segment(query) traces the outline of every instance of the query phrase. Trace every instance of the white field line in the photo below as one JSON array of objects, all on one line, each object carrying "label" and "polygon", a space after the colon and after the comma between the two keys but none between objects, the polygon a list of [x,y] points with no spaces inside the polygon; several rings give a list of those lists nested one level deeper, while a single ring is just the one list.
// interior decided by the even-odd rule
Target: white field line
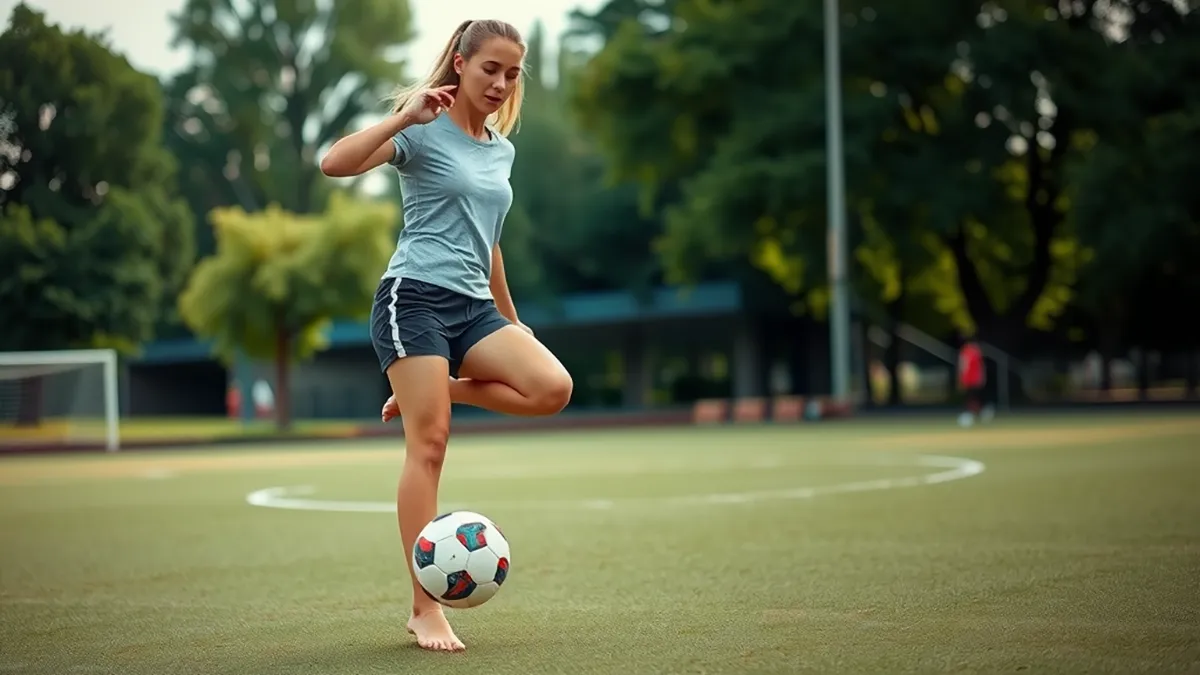
[{"label": "white field line", "polygon": [[[913,476],[884,478],[823,485],[772,490],[703,494],[667,497],[644,497],[616,499],[483,501],[488,509],[545,509],[566,508],[600,510],[624,506],[682,507],[727,504],[743,504],[767,501],[811,499],[826,495],[888,490],[931,485],[969,478],[983,473],[987,466],[974,459],[932,455],[923,455],[910,459],[918,467],[940,470]],[[247,495],[246,502],[253,506],[287,510],[370,513],[395,513],[395,502],[327,500],[309,498],[317,491],[311,486],[261,488]],[[902,458],[880,458],[872,462],[864,461],[857,465],[899,464]],[[441,504],[438,509],[445,511],[466,508],[463,504]],[[480,508],[479,503],[470,508]]]}]

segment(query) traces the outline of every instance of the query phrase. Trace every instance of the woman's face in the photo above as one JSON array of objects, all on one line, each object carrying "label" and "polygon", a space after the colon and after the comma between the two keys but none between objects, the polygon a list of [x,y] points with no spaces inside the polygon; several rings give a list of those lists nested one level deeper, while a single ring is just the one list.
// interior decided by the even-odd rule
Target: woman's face
[{"label": "woman's face", "polygon": [[465,59],[460,55],[455,56],[455,68],[461,78],[456,96],[460,98],[464,96],[473,107],[488,114],[496,112],[513,93],[521,73],[524,50],[519,44],[504,38],[494,37],[487,40],[471,59]]}]

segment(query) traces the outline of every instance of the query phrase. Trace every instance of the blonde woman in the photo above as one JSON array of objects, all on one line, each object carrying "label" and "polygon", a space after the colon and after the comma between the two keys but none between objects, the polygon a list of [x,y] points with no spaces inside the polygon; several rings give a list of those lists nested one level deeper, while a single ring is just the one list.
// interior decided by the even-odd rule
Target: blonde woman
[{"label": "blonde woman", "polygon": [[413,604],[408,626],[422,648],[457,652],[465,648],[446,620],[440,604],[420,587],[413,572],[411,551],[420,529],[436,516],[438,485],[447,447],[452,401],[507,414],[532,416],[556,414],[569,402],[573,385],[569,373],[520,321],[506,283],[500,245],[502,225],[514,199],[509,180],[515,149],[506,136],[518,123],[522,99],[522,70],[526,47],[517,29],[503,21],[464,21],[451,37],[426,81],[397,93],[391,115],[382,122],[339,140],[322,160],[322,172],[333,177],[356,176],[386,163],[396,168],[402,189],[405,225],[375,297],[371,321],[372,341],[393,392],[381,412],[385,421],[400,415],[404,427],[406,455],[397,493],[399,527],[412,579]]}]

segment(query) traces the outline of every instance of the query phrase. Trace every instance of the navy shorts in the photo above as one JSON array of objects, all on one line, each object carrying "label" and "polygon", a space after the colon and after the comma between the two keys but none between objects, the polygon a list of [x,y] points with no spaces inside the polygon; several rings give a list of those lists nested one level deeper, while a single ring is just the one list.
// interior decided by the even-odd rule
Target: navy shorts
[{"label": "navy shorts", "polygon": [[383,278],[377,290],[371,313],[371,338],[383,372],[396,360],[408,356],[440,356],[449,360],[451,376],[456,377],[467,351],[484,338],[510,323],[497,309],[494,301],[474,298],[428,283],[411,279]]}]

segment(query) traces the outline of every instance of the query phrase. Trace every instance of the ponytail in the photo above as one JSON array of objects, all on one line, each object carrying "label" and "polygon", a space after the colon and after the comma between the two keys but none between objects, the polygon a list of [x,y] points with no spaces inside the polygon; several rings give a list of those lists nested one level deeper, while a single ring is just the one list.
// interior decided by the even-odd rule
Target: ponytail
[{"label": "ponytail", "polygon": [[391,96],[391,110],[392,114],[398,113],[414,95],[421,91],[458,83],[458,75],[454,69],[454,55],[459,52],[465,32],[472,22],[466,20],[458,26],[448,42],[443,48],[433,66],[423,80],[406,87],[399,87]]}]

